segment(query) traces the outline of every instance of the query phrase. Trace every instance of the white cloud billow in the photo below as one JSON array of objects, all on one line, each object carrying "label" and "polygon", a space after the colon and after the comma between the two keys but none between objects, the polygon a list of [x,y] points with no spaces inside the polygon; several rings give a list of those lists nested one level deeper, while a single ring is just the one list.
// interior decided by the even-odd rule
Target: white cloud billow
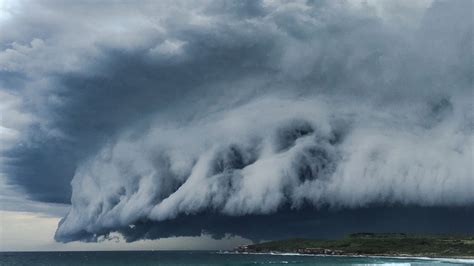
[{"label": "white cloud billow", "polygon": [[473,134],[461,130],[468,122],[463,118],[470,109],[469,104],[460,102],[448,119],[428,129],[418,120],[410,121],[412,111],[373,109],[372,105],[364,108],[347,102],[344,107],[331,107],[327,101],[315,99],[269,99],[255,102],[188,125],[162,128],[157,124],[148,132],[139,135],[125,134],[117,142],[109,144],[96,156],[79,168],[73,182],[72,210],[61,225],[57,233],[58,238],[85,230],[89,232],[101,232],[125,226],[144,219],[157,221],[208,211],[230,215],[265,214],[273,213],[286,206],[297,209],[305,202],[317,207],[354,208],[380,204],[396,204],[426,206],[462,206],[474,203],[474,181],[471,168]]}]

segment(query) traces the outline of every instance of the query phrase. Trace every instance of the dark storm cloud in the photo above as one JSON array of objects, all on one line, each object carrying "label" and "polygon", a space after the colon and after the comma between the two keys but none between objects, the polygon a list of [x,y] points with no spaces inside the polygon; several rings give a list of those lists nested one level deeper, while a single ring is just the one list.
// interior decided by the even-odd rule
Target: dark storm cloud
[{"label": "dark storm cloud", "polygon": [[[193,101],[203,101],[198,98],[207,88],[197,89],[204,84],[221,80],[231,83],[241,75],[257,75],[263,71],[255,66],[241,66],[239,58],[246,57],[256,60],[264,60],[262,44],[255,44],[260,47],[247,48],[245,42],[234,44],[220,44],[208,38],[212,32],[196,30],[183,39],[190,47],[182,58],[175,58],[171,55],[156,55],[161,57],[155,59],[153,47],[139,48],[132,51],[126,51],[107,46],[99,47],[99,62],[90,64],[78,73],[52,73],[48,78],[48,85],[55,87],[45,95],[41,95],[49,106],[25,106],[28,112],[42,111],[48,124],[47,130],[59,130],[62,136],[52,135],[35,125],[31,126],[26,135],[27,145],[17,146],[5,152],[9,162],[4,169],[11,177],[11,181],[25,187],[33,198],[48,201],[70,202],[70,188],[69,183],[79,162],[108,140],[125,125],[135,124],[140,127],[140,121],[155,113],[173,109],[173,116],[185,118],[191,111],[186,108],[192,108]],[[29,84],[12,84],[6,80],[5,89],[24,90],[26,94],[35,94],[26,91]],[[11,80],[22,73],[5,69],[4,74]],[[57,103],[48,104],[52,97],[57,98]],[[208,92],[214,94],[212,87]],[[45,104],[41,99],[39,104]]]},{"label": "dark storm cloud", "polygon": [[[40,1],[21,4],[13,17],[2,24],[6,31],[1,37],[0,68],[1,88],[12,107],[4,127],[12,130],[12,136],[2,141],[2,170],[10,182],[25,190],[32,199],[54,202],[72,202],[72,209],[59,226],[56,240],[92,239],[112,231],[121,231],[129,240],[177,235],[199,235],[202,229],[216,235],[233,233],[255,239],[270,237],[256,233],[271,219],[284,231],[284,217],[293,217],[291,223],[307,220],[300,215],[335,217],[311,232],[321,234],[324,228],[345,213],[370,217],[371,210],[358,209],[376,204],[426,206],[427,216],[450,212],[445,206],[469,206],[473,205],[472,140],[472,26],[470,1],[436,2],[426,8],[400,4],[320,1],[283,3],[264,1],[142,2],[138,5],[125,2],[108,3],[82,2],[67,5],[59,1]],[[250,224],[255,220],[256,230],[246,233],[235,224]],[[343,209],[340,214],[326,214],[325,208]],[[410,9],[427,12],[418,16],[403,12]],[[444,220],[433,226],[433,231],[443,231]],[[411,222],[416,220],[415,213],[407,209]],[[296,211],[306,206],[320,211]],[[344,231],[341,224],[331,235]]]}]

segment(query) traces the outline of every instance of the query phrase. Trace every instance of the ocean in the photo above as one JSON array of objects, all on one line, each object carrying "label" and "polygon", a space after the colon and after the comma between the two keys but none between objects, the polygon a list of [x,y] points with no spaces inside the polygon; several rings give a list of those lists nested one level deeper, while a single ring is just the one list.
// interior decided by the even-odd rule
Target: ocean
[{"label": "ocean", "polygon": [[473,265],[471,261],[453,260],[436,260],[408,258],[391,258],[357,257],[311,256],[298,255],[246,254],[239,254],[210,251],[109,251],[103,252],[4,252],[0,253],[0,265],[4,266],[15,265],[65,265],[69,266],[80,265],[196,265],[271,265],[361,265],[395,265],[399,266],[420,265]]}]

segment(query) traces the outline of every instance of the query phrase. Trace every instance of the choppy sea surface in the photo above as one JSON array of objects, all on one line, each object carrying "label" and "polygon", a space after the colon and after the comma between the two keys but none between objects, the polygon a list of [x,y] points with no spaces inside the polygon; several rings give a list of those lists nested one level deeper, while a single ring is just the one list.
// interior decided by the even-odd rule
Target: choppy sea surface
[{"label": "choppy sea surface", "polygon": [[0,253],[0,265],[4,266],[11,265],[66,265],[70,266],[79,265],[395,265],[399,266],[418,265],[473,265],[474,261],[464,260],[452,260],[417,258],[390,258],[360,257],[310,256],[286,254],[239,254],[210,251],[107,251],[105,252],[4,252]]}]

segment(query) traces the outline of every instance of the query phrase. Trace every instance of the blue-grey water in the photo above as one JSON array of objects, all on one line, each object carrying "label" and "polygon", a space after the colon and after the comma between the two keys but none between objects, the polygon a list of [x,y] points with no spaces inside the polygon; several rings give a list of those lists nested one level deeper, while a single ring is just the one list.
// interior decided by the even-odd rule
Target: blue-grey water
[{"label": "blue-grey water", "polygon": [[214,252],[198,251],[108,251],[106,252],[4,252],[0,253],[0,265],[4,266],[11,265],[66,265],[70,266],[79,265],[265,265],[269,264],[274,265],[401,265],[405,266],[412,265],[458,265],[469,264],[460,262],[419,259],[370,258],[364,257],[331,257],[291,255],[251,254],[234,254]]}]

